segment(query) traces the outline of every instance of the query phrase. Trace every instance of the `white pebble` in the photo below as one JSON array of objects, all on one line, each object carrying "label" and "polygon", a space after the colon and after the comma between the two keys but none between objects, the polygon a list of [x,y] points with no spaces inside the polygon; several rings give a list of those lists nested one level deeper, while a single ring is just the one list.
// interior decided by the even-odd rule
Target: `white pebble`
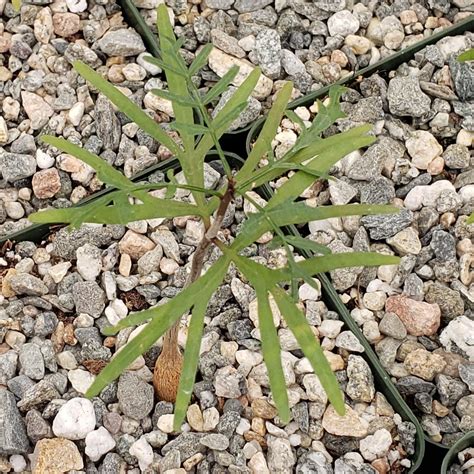
[{"label": "white pebble", "polygon": [[38,168],[42,169],[46,169],[50,168],[54,165],[55,161],[55,159],[45,152],[39,149],[37,149],[36,154],[36,160]]},{"label": "white pebble", "polygon": [[78,392],[82,394],[85,394],[94,381],[96,377],[89,372],[85,370],[81,369],[76,369],[68,371],[68,378],[71,383],[72,387]]},{"label": "white pebble", "polygon": [[24,216],[25,212],[23,207],[20,202],[11,201],[7,201],[5,204],[5,209],[8,216],[12,219],[20,219]]},{"label": "white pebble", "polygon": [[68,8],[70,12],[75,13],[84,12],[87,8],[87,0],[66,0],[66,3]]},{"label": "white pebble", "polygon": [[10,455],[9,461],[11,466],[13,470],[13,472],[16,472],[21,473],[26,471],[27,464],[23,456],[21,455],[16,454],[11,456]]},{"label": "white pebble", "polygon": [[171,433],[174,431],[173,427],[174,419],[174,415],[172,414],[166,414],[159,417],[157,423],[157,427],[162,431],[165,433]]},{"label": "white pebble", "polygon": [[52,430],[55,436],[73,440],[77,440],[84,439],[90,432],[94,430],[96,423],[96,418],[93,405],[90,400],[83,398],[72,398],[63,405],[59,410],[53,422]]},{"label": "white pebble", "polygon": [[141,471],[146,471],[153,461],[153,449],[146,440],[145,436],[141,436],[139,440],[132,444],[129,450],[129,453],[137,458],[139,465]]},{"label": "white pebble", "polygon": [[68,113],[68,118],[71,124],[75,127],[79,125],[82,118],[84,114],[85,106],[83,102],[78,102],[72,106]]},{"label": "white pebble", "polygon": [[100,427],[96,430],[91,432],[87,435],[85,440],[86,444],[85,451],[86,455],[94,462],[98,461],[102,456],[113,449],[116,445],[115,441],[109,432],[103,427]]}]

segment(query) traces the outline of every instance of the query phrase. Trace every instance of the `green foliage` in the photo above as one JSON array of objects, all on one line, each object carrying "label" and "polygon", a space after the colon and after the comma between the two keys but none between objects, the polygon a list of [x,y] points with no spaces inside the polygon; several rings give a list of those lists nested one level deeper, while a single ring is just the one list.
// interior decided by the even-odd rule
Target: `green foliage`
[{"label": "green foliage", "polygon": [[[188,69],[179,52],[181,42],[175,39],[165,6],[158,7],[158,23],[161,57],[149,59],[165,70],[169,91],[153,91],[159,96],[171,101],[176,119],[170,126],[179,133],[179,140],[174,141],[161,127],[123,94],[82,62],[73,64],[77,71],[147,133],[168,148],[178,159],[187,184],[178,184],[171,174],[165,183],[137,185],[94,154],[65,140],[52,137],[42,137],[46,143],[83,161],[95,169],[100,179],[112,189],[104,196],[82,207],[48,210],[34,214],[30,218],[35,222],[67,223],[76,227],[87,222],[113,224],[125,224],[134,220],[183,216],[196,216],[202,219],[206,230],[203,240],[194,254],[192,272],[196,274],[179,294],[167,303],[128,316],[116,325],[103,330],[104,335],[113,335],[126,328],[144,325],[142,330],[120,351],[99,375],[87,393],[90,397],[95,396],[124,371],[137,357],[149,348],[182,316],[191,312],[191,319],[175,411],[175,428],[179,428],[190,400],[198,363],[200,344],[208,301],[224,279],[230,264],[235,265],[256,291],[263,356],[267,367],[274,401],[282,420],[289,421],[290,413],[277,332],[273,320],[270,298],[274,301],[327,392],[329,400],[340,414],[344,414],[344,401],[336,379],[322,350],[295,298],[297,287],[302,281],[314,285],[313,277],[319,273],[345,267],[397,264],[398,258],[374,253],[331,254],[327,248],[302,237],[288,236],[282,230],[286,226],[335,217],[399,212],[397,208],[389,206],[363,205],[327,206],[314,209],[297,200],[301,193],[319,177],[327,177],[332,166],[349,153],[374,142],[374,137],[369,135],[370,126],[362,126],[323,139],[320,134],[343,115],[338,102],[344,90],[340,85],[331,88],[328,105],[319,104],[319,113],[309,128],[302,127],[302,133],[294,147],[278,160],[272,159],[271,144],[283,115],[296,119],[291,111],[286,110],[292,91],[292,84],[288,82],[279,91],[263,128],[246,162],[237,173],[233,174],[218,141],[244,108],[261,75],[257,68],[245,79],[222,109],[212,119],[205,106],[218,97],[234,79],[238,71],[234,67],[202,97],[191,79],[206,63],[213,46],[205,46]],[[286,251],[288,265],[279,269],[270,269],[240,253],[269,230],[274,236],[273,245],[281,245]],[[239,195],[255,205],[256,212],[250,215],[231,244],[219,240],[219,232],[228,204]],[[226,183],[217,191],[204,189],[204,163],[207,152],[215,146],[226,173]],[[279,189],[265,207],[260,207],[249,194],[250,190],[287,174],[290,170],[293,174]],[[201,276],[206,251],[210,245],[217,245],[223,255]],[[179,202],[173,198],[178,187],[191,190],[194,203]],[[292,252],[293,247],[314,251],[319,255],[305,260],[296,261]],[[163,189],[167,192],[164,198],[152,197],[148,191]],[[266,157],[269,162],[261,167],[261,160]]]},{"label": "green foliage", "polygon": [[473,61],[474,59],[474,48],[473,48],[466,51],[458,56],[458,60],[462,62],[469,61]]}]

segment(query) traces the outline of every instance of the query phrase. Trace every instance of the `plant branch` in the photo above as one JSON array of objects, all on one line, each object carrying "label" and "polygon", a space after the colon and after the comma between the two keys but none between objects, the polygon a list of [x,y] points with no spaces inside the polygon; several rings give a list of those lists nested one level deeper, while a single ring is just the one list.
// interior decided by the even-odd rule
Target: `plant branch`
[{"label": "plant branch", "polygon": [[[193,257],[191,271],[186,282],[185,286],[189,285],[198,279],[201,275],[205,260],[206,252],[211,244],[217,236],[220,230],[228,208],[235,194],[235,183],[232,177],[228,182],[227,190],[220,199],[220,203],[216,213],[215,219],[207,229],[203,237],[197,247]],[[180,319],[169,329],[165,335],[163,343],[163,351],[175,351],[178,347],[178,335]]]}]

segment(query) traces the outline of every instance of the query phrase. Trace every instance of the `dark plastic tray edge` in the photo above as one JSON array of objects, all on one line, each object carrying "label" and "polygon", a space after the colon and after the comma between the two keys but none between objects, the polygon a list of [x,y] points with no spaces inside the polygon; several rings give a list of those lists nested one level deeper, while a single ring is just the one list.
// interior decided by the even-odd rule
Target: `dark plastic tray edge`
[{"label": "dark plastic tray edge", "polygon": [[441,474],[446,474],[449,467],[453,462],[459,452],[469,447],[474,447],[474,431],[470,431],[457,441],[449,450],[445,456],[442,463],[441,468]]}]

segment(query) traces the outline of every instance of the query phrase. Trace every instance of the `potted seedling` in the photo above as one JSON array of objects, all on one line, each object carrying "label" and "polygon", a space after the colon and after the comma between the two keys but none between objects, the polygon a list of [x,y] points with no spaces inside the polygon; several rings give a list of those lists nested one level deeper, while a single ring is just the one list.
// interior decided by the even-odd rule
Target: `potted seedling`
[{"label": "potted seedling", "polygon": [[[126,328],[142,326],[141,331],[121,349],[97,377],[87,393],[89,397],[96,396],[137,358],[163,337],[162,349],[154,370],[154,383],[158,398],[175,402],[174,427],[178,430],[185,416],[197,370],[206,309],[210,298],[223,281],[230,266],[235,266],[256,291],[262,351],[267,368],[274,402],[282,422],[289,422],[290,413],[277,332],[273,322],[271,304],[275,303],[322,384],[335,410],[342,415],[344,411],[344,401],[336,379],[311,328],[296,301],[294,287],[302,281],[315,286],[313,278],[317,274],[344,267],[389,265],[398,263],[398,258],[374,253],[331,254],[326,247],[310,244],[316,255],[305,259],[296,258],[292,249],[306,243],[296,237],[288,237],[282,230],[287,226],[336,217],[399,212],[395,206],[351,205],[311,207],[297,198],[320,177],[328,178],[330,168],[348,153],[375,142],[368,126],[362,126],[322,139],[321,134],[343,115],[338,103],[344,89],[338,86],[331,89],[327,106],[320,104],[319,113],[311,125],[287,154],[277,160],[271,155],[271,144],[291,96],[292,84],[288,81],[280,89],[254,147],[239,170],[233,170],[218,142],[245,107],[250,96],[259,83],[260,71],[256,68],[246,76],[232,67],[206,95],[201,95],[191,79],[207,62],[213,45],[204,46],[188,68],[180,54],[181,40],[176,40],[165,5],[158,7],[158,27],[161,58],[149,59],[166,72],[168,90],[153,91],[162,98],[171,101],[176,119],[170,126],[179,134],[179,141],[173,139],[149,116],[117,89],[81,61],[73,64],[77,72],[114,103],[116,107],[152,137],[168,148],[180,164],[185,184],[170,175],[167,181],[156,184],[136,184],[92,153],[63,139],[49,136],[42,137],[46,143],[76,157],[94,168],[99,179],[111,188],[110,192],[82,207],[48,210],[33,214],[30,219],[39,223],[66,223],[75,228],[83,223],[124,224],[144,219],[192,216],[202,222],[204,234],[194,253],[185,288],[168,302],[127,316],[114,326],[103,329],[105,335],[114,335]],[[244,254],[244,249],[271,232],[285,252],[287,264],[280,268],[269,268]],[[238,197],[245,199],[255,210],[241,226],[237,235],[232,237],[222,231],[224,218],[230,204]],[[219,190],[205,188],[204,161],[211,147],[216,148],[225,177]],[[265,206],[260,205],[253,191],[289,172],[291,176],[278,190]],[[212,119],[205,108],[231,84],[239,87],[226,104]],[[190,312],[191,316],[184,354],[179,349],[177,337],[181,317]],[[175,193],[181,189],[189,190],[191,197],[188,201],[178,200]],[[211,262],[207,258],[211,248],[218,257]]]}]

